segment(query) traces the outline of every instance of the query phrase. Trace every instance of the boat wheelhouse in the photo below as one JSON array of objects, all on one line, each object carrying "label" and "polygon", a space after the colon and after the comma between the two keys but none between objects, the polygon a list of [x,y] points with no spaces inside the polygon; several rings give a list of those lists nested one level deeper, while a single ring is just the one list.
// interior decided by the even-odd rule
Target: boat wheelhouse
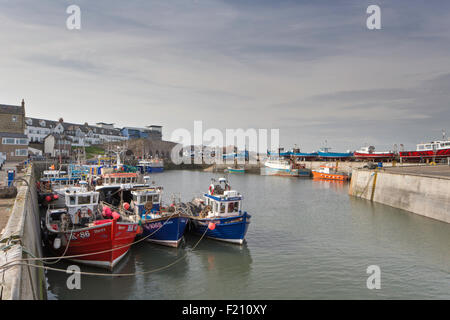
[{"label": "boat wheelhouse", "polygon": [[90,265],[111,269],[125,256],[134,240],[138,230],[138,221],[136,217],[125,212],[121,214],[103,209],[103,215],[99,210],[99,192],[89,191],[83,188],[67,189],[65,193],[65,208],[53,208],[49,206],[45,217],[44,238],[50,249],[58,256],[64,256],[73,261]]},{"label": "boat wheelhouse", "polygon": [[436,159],[440,159],[450,157],[450,140],[442,140],[438,141],[433,141],[429,143],[421,143],[416,145],[416,151],[403,151],[399,152],[399,157],[403,159],[418,160],[422,160],[431,159],[435,158]]},{"label": "boat wheelhouse", "polygon": [[130,203],[132,199],[131,191],[135,188],[144,187],[149,186],[148,183],[140,183],[139,175],[135,172],[114,172],[110,173],[105,173],[100,177],[96,179],[96,185],[95,190],[100,192],[100,200],[115,206],[119,206],[121,202],[126,202]]},{"label": "boat wheelhouse", "polygon": [[140,217],[143,230],[142,237],[144,237],[147,241],[177,248],[181,241],[188,222],[188,217],[177,212],[175,212],[175,207],[173,206],[166,207],[162,206],[162,187],[149,187],[147,188],[141,188],[131,191],[133,198],[131,206],[135,214]]},{"label": "boat wheelhouse", "polygon": [[361,149],[354,152],[354,156],[356,159],[367,160],[384,160],[393,159],[395,155],[394,152],[390,151],[382,152],[375,152],[375,148],[376,147],[373,146],[363,147]]},{"label": "boat wheelhouse", "polygon": [[243,198],[241,194],[235,190],[232,190],[226,178],[220,178],[218,182],[213,181],[208,190],[203,196],[203,200],[198,198],[190,202],[191,210],[193,214],[190,218],[192,223],[194,232],[201,235],[205,234],[206,237],[217,240],[239,244],[243,244],[250,221],[251,215],[242,209],[242,202]]}]

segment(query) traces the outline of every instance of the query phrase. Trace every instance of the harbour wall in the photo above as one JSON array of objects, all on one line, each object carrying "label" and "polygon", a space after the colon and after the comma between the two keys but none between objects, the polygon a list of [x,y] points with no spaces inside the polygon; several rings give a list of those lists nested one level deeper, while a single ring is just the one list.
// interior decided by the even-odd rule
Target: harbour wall
[{"label": "harbour wall", "polygon": [[[42,250],[39,211],[36,188],[36,180],[37,168],[31,166],[26,168],[23,177],[25,181],[19,180],[15,183],[18,191],[10,217],[3,233],[0,238],[0,266],[12,260],[36,257],[38,258],[42,257]],[[24,265],[12,262],[12,266],[6,269],[0,269],[0,300],[42,300],[47,298],[46,291],[46,283],[44,269]],[[42,265],[41,261],[31,261],[30,264]]]},{"label": "harbour wall", "polygon": [[[306,168],[312,170],[317,170],[323,165],[329,165],[338,166],[338,170],[350,173],[355,169],[361,168],[366,165],[373,162],[351,161],[298,161],[299,164],[305,165]],[[255,164],[245,164],[244,166],[247,173],[255,173],[259,174],[262,167],[264,167],[264,161],[261,161]],[[229,164],[221,164],[211,165],[203,170],[205,171],[210,172],[222,172],[229,167],[234,167],[233,163]],[[390,162],[384,162],[383,165],[385,167],[392,167],[394,163]],[[402,164],[396,163],[395,166],[408,166],[413,165],[417,166],[417,164]],[[240,167],[240,165],[237,166]]]},{"label": "harbour wall", "polygon": [[430,218],[445,222],[450,223],[450,177],[442,176],[427,176],[419,174],[408,174],[392,172],[388,170],[383,170],[353,169],[352,176],[349,188],[349,195],[377,202],[408,211]]}]

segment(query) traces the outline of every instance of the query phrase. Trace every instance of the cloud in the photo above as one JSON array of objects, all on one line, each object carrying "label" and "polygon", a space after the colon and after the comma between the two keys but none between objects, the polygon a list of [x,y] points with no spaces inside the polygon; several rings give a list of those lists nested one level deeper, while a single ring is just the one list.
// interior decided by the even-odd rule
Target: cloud
[{"label": "cloud", "polygon": [[194,120],[204,120],[206,126],[221,128],[279,128],[285,148],[297,144],[304,149],[315,150],[326,138],[334,148],[344,150],[368,142],[381,148],[403,143],[412,148],[416,142],[435,137],[447,125],[449,120],[450,64],[450,3],[446,1],[429,3],[424,1],[378,1],[382,11],[382,31],[370,31],[365,28],[366,8],[372,1],[231,1],[207,0],[142,1],[78,1],[82,15],[82,31],[68,31],[65,27],[67,1],[0,1],[0,40],[8,45],[0,53],[2,73],[0,99],[2,103],[15,104],[25,97],[29,116],[56,119],[61,116],[73,122],[114,122],[120,126],[164,125],[164,137],[169,138],[172,130],[182,127],[191,129]]}]

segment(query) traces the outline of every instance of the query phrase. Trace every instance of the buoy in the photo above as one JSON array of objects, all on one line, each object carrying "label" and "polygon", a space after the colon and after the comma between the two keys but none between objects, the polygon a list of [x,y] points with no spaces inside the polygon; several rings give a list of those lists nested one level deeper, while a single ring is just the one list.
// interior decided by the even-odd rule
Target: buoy
[{"label": "buoy", "polygon": [[102,213],[104,217],[112,218],[110,217],[112,217],[111,210],[109,207],[103,207],[103,211]]},{"label": "buoy", "polygon": [[208,227],[210,230],[214,230],[216,226],[215,223],[210,222],[208,225]]},{"label": "buoy", "polygon": [[55,241],[54,239],[53,245],[54,249],[59,249],[61,246],[61,239],[59,238],[55,238]]},{"label": "buoy", "polygon": [[123,208],[126,210],[129,210],[130,206],[130,204],[126,202],[123,204]]},{"label": "buoy", "polygon": [[116,212],[112,212],[112,216],[114,220],[118,220],[120,218],[120,214]]},{"label": "buoy", "polygon": [[59,199],[59,197],[56,193],[55,195],[54,193],[53,198],[55,200]]},{"label": "buoy", "polygon": [[51,196],[46,196],[45,198],[46,202],[50,202],[52,200]]}]

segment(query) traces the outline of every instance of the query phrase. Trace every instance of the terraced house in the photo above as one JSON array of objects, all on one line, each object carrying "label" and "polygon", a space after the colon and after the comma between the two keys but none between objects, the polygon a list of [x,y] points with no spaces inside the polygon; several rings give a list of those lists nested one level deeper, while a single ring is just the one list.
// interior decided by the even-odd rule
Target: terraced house
[{"label": "terraced house", "polygon": [[0,157],[9,161],[24,161],[28,156],[28,139],[25,133],[25,103],[23,99],[20,106],[0,104],[0,137],[1,141],[0,148]]},{"label": "terraced house", "polygon": [[31,143],[43,143],[46,137],[52,134],[64,135],[68,141],[70,141],[72,146],[87,146],[106,143],[107,142],[115,142],[127,140],[127,138],[122,135],[119,129],[114,128],[112,124],[108,124],[100,123],[96,126],[89,125],[88,123],[80,124],[70,123],[66,122],[61,118],[57,121],[34,118],[26,118],[25,121],[27,128],[26,133]]}]

